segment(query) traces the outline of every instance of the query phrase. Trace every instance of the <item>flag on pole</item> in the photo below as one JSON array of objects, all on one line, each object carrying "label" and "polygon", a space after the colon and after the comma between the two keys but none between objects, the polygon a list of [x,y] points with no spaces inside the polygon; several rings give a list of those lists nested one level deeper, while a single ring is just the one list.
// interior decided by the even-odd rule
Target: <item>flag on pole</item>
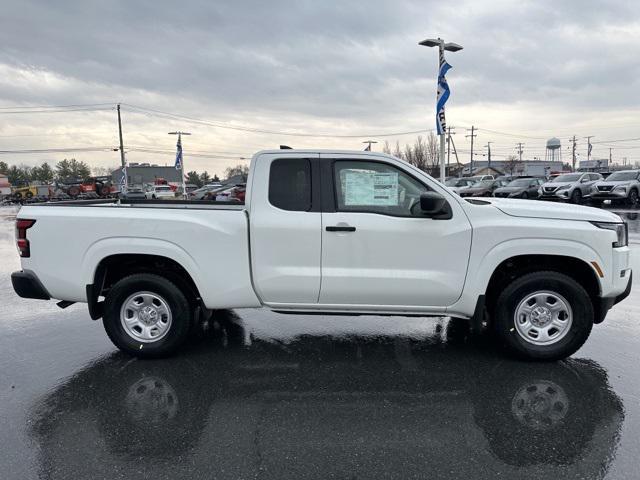
[{"label": "flag on pole", "polygon": [[178,170],[182,170],[183,166],[183,157],[181,141],[181,136],[179,133],[178,137],[177,146],[177,151],[175,163],[175,169]]},{"label": "flag on pole", "polygon": [[450,95],[450,90],[446,80],[446,74],[449,69],[452,68],[446,61],[444,57],[444,51],[440,52],[437,94],[437,113],[436,118],[437,134],[440,135],[444,134],[446,130],[445,111],[445,105]]}]

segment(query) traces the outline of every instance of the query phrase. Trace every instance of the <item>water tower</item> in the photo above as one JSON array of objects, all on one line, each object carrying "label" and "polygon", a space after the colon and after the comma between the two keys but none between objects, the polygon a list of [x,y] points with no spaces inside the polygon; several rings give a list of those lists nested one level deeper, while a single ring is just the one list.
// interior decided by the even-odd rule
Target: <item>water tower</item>
[{"label": "water tower", "polygon": [[545,161],[561,161],[561,142],[559,138],[553,137],[546,142],[546,148]]}]

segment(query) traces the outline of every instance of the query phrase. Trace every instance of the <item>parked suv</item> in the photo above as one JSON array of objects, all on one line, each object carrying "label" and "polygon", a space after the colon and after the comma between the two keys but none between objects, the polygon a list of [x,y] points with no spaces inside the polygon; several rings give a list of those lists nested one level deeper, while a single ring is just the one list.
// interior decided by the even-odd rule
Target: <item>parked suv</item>
[{"label": "parked suv", "polygon": [[585,172],[574,172],[560,175],[545,183],[541,187],[539,192],[541,200],[563,200],[578,204],[582,203],[584,198],[589,196],[595,182],[603,180],[602,174],[597,173]]},{"label": "parked suv", "polygon": [[615,203],[627,203],[633,206],[638,204],[640,185],[640,170],[628,170],[624,171],[618,171],[613,173],[605,179],[597,182],[592,187],[590,196],[593,204],[597,206],[602,204],[603,200],[608,199]]},{"label": "parked suv", "polygon": [[545,180],[538,178],[526,177],[528,178],[518,178],[511,181],[505,186],[496,189],[493,194],[494,197],[523,198],[521,199],[536,198],[539,196],[539,189]]},{"label": "parked suv", "polygon": [[508,182],[501,180],[492,180],[482,180],[477,182],[466,188],[461,189],[458,193],[462,197],[491,197],[494,191],[495,190],[500,187],[505,186]]}]

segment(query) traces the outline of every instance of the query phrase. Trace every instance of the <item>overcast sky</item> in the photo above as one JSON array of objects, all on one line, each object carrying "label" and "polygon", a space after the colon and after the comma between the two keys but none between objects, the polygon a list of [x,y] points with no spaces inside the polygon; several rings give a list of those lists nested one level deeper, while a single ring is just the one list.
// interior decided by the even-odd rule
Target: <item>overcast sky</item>
[{"label": "overcast sky", "polygon": [[[462,51],[448,55],[451,97],[447,106],[447,124],[457,127],[455,140],[463,161],[469,158],[466,127],[479,127],[477,148],[491,140],[495,159],[515,152],[515,142],[524,142],[525,157],[543,156],[545,139],[555,135],[563,141],[563,159],[570,159],[568,136],[578,135],[580,156],[586,157],[586,135],[594,135],[593,142],[640,138],[640,2],[627,0],[516,1],[478,0],[449,2],[415,1],[209,1],[113,0],[3,1],[0,22],[0,106],[57,105],[119,102],[249,129],[336,135],[369,135],[431,129],[435,127],[436,50],[416,45],[426,37],[439,36],[465,46]],[[165,133],[179,128],[194,133],[184,142],[186,168],[219,173],[255,151],[284,143],[296,147],[339,147],[361,149],[365,136],[355,138],[297,137],[233,130],[137,112],[131,107],[123,106],[124,146],[172,150],[176,140]],[[114,110],[31,114],[0,113],[0,150],[109,146],[117,144],[117,124]],[[94,165],[117,165],[118,152],[66,154],[1,155],[9,163],[33,163],[73,156]],[[640,161],[640,141],[594,144],[594,157],[608,156],[612,145],[614,160]],[[129,160],[172,164],[172,156],[130,151]],[[373,138],[411,144],[416,135]],[[189,157],[189,151],[213,152],[223,158]]]}]

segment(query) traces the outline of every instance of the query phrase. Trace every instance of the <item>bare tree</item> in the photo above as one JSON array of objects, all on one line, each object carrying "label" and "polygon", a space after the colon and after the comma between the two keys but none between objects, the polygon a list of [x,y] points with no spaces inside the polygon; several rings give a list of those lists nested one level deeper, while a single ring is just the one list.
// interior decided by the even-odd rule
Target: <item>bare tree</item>
[{"label": "bare tree", "polygon": [[386,154],[391,154],[391,150],[388,141],[385,140],[383,148],[382,147],[382,152]]},{"label": "bare tree", "polygon": [[521,165],[521,163],[516,155],[509,155],[506,159],[504,165],[504,171],[507,172],[507,170],[512,177],[514,175],[514,171],[516,172],[520,169]]},{"label": "bare tree", "polygon": [[396,144],[392,155],[399,159],[403,159],[403,154],[400,147],[399,141],[396,141]]},{"label": "bare tree", "polygon": [[438,140],[436,136],[433,132],[430,132],[426,144],[427,167],[432,173],[439,165],[439,149]]}]

